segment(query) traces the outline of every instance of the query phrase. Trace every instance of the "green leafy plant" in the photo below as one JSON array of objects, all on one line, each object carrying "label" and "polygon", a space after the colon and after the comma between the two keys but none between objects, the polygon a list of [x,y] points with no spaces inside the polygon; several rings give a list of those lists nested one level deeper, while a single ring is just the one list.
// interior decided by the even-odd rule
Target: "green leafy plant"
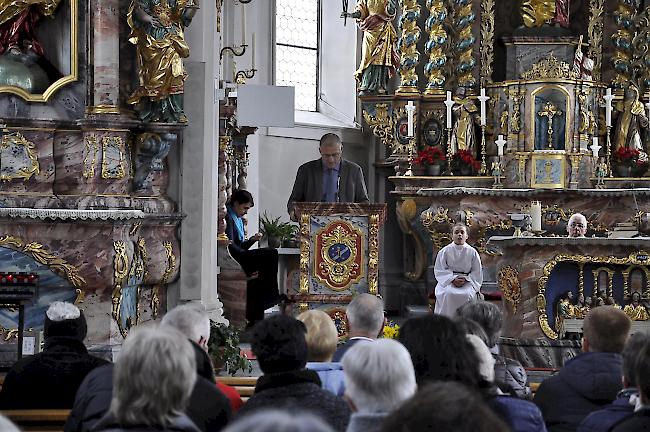
[{"label": "green leafy plant", "polygon": [[[269,246],[278,247],[283,240],[294,237],[298,227],[296,225],[286,222],[280,222],[280,217],[275,218],[269,217],[265,211],[260,217],[260,230],[264,236],[269,242]],[[272,246],[271,242],[277,245],[276,246]],[[269,240],[274,239],[274,241]]]},{"label": "green leafy plant", "polygon": [[208,351],[214,362],[215,369],[221,368],[229,374],[233,376],[240,370],[245,372],[251,373],[253,369],[251,361],[244,355],[243,355],[239,346],[241,333],[243,329],[211,321],[210,326],[211,330],[210,337],[208,344]]}]

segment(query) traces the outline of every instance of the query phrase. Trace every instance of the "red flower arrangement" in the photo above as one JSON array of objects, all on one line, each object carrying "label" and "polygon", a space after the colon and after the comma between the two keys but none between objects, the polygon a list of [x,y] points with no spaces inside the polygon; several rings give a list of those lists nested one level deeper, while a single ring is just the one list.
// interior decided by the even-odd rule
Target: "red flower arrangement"
[{"label": "red flower arrangement", "polygon": [[619,147],[614,154],[614,161],[619,165],[635,167],[648,163],[639,159],[640,153],[639,151],[633,148],[625,147]]},{"label": "red flower arrangement", "polygon": [[422,150],[418,151],[417,156],[413,158],[412,163],[416,165],[423,166],[427,166],[439,164],[445,161],[446,159],[445,155],[440,148],[431,146],[425,146]]},{"label": "red flower arrangement", "polygon": [[468,169],[473,173],[477,173],[480,168],[480,164],[468,150],[460,150],[452,156],[452,170],[456,172],[461,171],[463,167],[469,167],[465,169]]}]

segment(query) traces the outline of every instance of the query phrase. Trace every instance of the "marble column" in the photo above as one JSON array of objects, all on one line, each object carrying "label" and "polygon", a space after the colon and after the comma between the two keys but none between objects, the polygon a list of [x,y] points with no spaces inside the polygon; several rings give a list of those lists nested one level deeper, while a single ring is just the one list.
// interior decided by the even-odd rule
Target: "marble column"
[{"label": "marble column", "polygon": [[119,30],[120,26],[119,19],[120,0],[103,0],[90,3],[92,18],[91,24],[92,52],[91,66],[92,70],[92,94],[88,109],[91,114],[118,114],[119,96]]}]

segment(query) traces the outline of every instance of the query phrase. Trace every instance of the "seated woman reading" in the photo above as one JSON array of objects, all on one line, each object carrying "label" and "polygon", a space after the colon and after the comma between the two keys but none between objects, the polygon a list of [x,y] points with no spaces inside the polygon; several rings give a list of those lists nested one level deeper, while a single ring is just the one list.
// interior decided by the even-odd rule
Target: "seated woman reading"
[{"label": "seated woman reading", "polygon": [[278,261],[278,254],[276,249],[269,248],[249,249],[252,245],[259,241],[262,235],[257,233],[248,239],[245,238],[243,217],[254,204],[252,195],[247,190],[235,190],[226,205],[227,210],[226,219],[226,234],[230,240],[229,250],[234,259],[239,262],[243,270],[250,278],[247,285],[246,317],[250,326],[264,318],[264,311],[278,302],[279,295],[277,279]]}]

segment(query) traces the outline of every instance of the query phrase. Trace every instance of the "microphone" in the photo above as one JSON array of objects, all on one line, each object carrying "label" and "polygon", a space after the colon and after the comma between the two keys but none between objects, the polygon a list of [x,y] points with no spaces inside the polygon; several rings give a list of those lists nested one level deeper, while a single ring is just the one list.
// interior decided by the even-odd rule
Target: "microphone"
[{"label": "microphone", "polygon": [[340,202],[340,192],[339,194],[340,188],[340,176],[341,175],[337,176],[337,180],[336,197],[336,202]]}]

